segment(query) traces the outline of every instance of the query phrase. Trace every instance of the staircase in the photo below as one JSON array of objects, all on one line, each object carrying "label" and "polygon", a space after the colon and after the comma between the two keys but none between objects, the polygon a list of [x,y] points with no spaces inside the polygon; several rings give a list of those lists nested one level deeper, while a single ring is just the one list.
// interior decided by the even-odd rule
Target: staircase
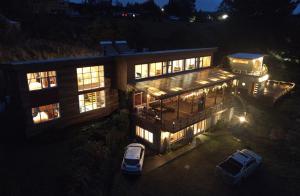
[{"label": "staircase", "polygon": [[253,91],[253,95],[256,96],[258,95],[258,92],[260,87],[259,83],[255,83]]}]

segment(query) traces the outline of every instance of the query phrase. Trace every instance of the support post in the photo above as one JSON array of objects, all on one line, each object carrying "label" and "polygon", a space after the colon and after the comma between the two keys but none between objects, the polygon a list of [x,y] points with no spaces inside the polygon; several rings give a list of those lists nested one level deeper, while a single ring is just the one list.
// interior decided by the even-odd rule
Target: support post
[{"label": "support post", "polygon": [[177,121],[179,118],[179,94],[177,97]]},{"label": "support post", "polygon": [[163,114],[162,110],[163,106],[162,108],[163,102],[162,98],[160,101],[160,113],[161,125],[162,123],[162,116]]},{"label": "support post", "polygon": [[225,87],[223,87],[222,90],[222,102],[224,102],[225,94]]},{"label": "support post", "polygon": [[217,89],[215,92],[215,106],[217,102]]},{"label": "support post", "polygon": [[192,98],[192,104],[191,109],[191,113],[193,113],[194,103],[194,99],[195,95],[193,95]]}]

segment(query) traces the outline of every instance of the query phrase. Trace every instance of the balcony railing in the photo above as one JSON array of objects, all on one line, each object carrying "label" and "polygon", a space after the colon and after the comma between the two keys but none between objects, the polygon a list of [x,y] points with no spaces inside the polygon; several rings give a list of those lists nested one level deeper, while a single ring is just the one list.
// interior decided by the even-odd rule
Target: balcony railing
[{"label": "balcony railing", "polygon": [[186,117],[180,117],[179,119],[175,120],[171,120],[165,119],[161,120],[158,116],[156,117],[140,114],[142,113],[138,112],[135,114],[136,118],[136,123],[137,123],[146,127],[144,128],[155,129],[159,128],[162,130],[170,132],[176,132],[181,130],[196,123],[209,117],[213,114],[224,110],[232,107],[232,101],[231,99],[224,102],[222,102],[212,107],[206,109],[200,112],[193,113]]},{"label": "balcony railing", "polygon": [[259,71],[251,71],[236,69],[231,70],[235,73],[243,75],[258,76],[262,76],[268,73],[268,69],[266,65],[264,64],[262,69]]}]

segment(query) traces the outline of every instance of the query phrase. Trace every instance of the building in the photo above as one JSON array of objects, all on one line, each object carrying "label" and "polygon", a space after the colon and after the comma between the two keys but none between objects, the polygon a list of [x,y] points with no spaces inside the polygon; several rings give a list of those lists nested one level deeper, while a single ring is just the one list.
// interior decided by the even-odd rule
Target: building
[{"label": "building", "polygon": [[119,108],[119,100],[129,96],[129,109],[131,113],[131,126],[138,138],[153,149],[162,152],[167,148],[182,142],[188,141],[196,135],[204,132],[220,120],[229,121],[233,115],[233,108],[231,102],[231,95],[236,93],[237,76],[227,71],[212,67],[213,54],[218,48],[201,48],[199,49],[191,49],[121,54],[117,55],[85,58],[60,59],[37,61],[14,62],[1,65],[0,68],[3,72],[6,84],[6,94],[10,96],[11,103],[19,115],[23,116],[26,126],[26,135],[31,136],[37,134],[46,129],[55,128],[62,128],[74,124],[101,118],[109,115]]},{"label": "building", "polygon": [[267,105],[273,105],[278,100],[285,95],[290,92],[295,88],[295,83],[282,81],[270,80],[269,78],[268,67],[264,63],[264,59],[265,55],[252,53],[237,53],[228,56],[231,72],[239,76],[238,88],[241,93],[245,95],[257,98]]},{"label": "building", "polygon": [[264,88],[266,87],[266,83],[269,78],[267,66],[263,63],[264,57],[265,56],[261,54],[243,53],[237,53],[228,56],[229,60],[230,67],[232,72],[240,76],[240,78],[238,86],[240,90],[246,92],[247,94],[255,96],[263,92]]}]

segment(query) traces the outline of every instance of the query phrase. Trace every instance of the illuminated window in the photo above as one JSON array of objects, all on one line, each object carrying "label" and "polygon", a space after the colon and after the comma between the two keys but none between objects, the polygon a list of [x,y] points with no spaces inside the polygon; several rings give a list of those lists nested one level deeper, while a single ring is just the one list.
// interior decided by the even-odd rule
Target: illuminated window
[{"label": "illuminated window", "polygon": [[162,71],[163,63],[161,62],[157,62],[159,63],[150,63],[150,71],[149,73],[150,77],[162,75],[163,73],[163,69]]},{"label": "illuminated window", "polygon": [[234,63],[243,64],[247,64],[250,62],[248,60],[240,59],[233,59],[232,62]]},{"label": "illuminated window", "polygon": [[187,70],[191,70],[196,68],[196,58],[189,58],[191,59],[186,59],[185,62],[185,69]]},{"label": "illuminated window", "polygon": [[105,106],[105,91],[99,91],[95,92],[87,93],[79,95],[79,103],[80,113],[86,112],[97,109],[106,107]]},{"label": "illuminated window", "polygon": [[44,72],[28,73],[27,72],[27,76],[28,86],[30,91],[36,90],[40,90],[42,89],[55,87],[57,86],[56,75],[56,71],[48,71]]},{"label": "illuminated window", "polygon": [[180,130],[182,131],[179,131],[173,134],[170,134],[170,142],[172,143],[180,140],[184,138],[185,134],[185,130]]},{"label": "illuminated window", "polygon": [[148,76],[148,64],[141,64],[139,65],[135,65],[135,79],[140,79],[149,77]]},{"label": "illuminated window", "polygon": [[59,106],[59,104],[57,103],[53,104],[47,105],[44,106],[40,106],[35,108],[32,108],[32,115],[34,124],[38,124],[44,122],[50,121],[56,119],[60,117]]},{"label": "illuminated window", "polygon": [[200,57],[199,66],[200,67],[210,67],[211,65],[211,56],[207,56],[205,57]]},{"label": "illuminated window", "polygon": [[87,67],[77,68],[77,73],[78,87],[78,91],[81,91],[93,89],[104,87],[104,66],[93,66],[91,67]]},{"label": "illuminated window", "polygon": [[151,143],[153,143],[153,133],[146,130],[138,126],[136,126],[136,135],[141,138]]},{"label": "illuminated window", "polygon": [[196,135],[196,134],[204,132],[206,129],[207,131],[207,127],[208,121],[206,118],[205,120],[203,120],[195,124],[194,125],[194,135]]},{"label": "illuminated window", "polygon": [[173,69],[173,73],[183,71],[184,70],[183,67],[184,61],[182,60],[174,60],[173,62],[172,60]]}]

